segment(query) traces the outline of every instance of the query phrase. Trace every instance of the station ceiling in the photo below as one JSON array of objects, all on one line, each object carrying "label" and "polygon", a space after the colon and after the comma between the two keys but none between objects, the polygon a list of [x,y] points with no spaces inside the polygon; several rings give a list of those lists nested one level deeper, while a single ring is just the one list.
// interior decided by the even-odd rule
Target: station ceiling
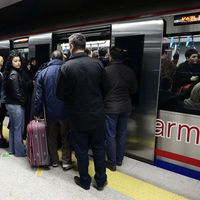
[{"label": "station ceiling", "polygon": [[0,9],[0,17],[1,21],[0,28],[0,39],[3,39],[7,37],[14,36],[52,29],[74,25],[85,24],[91,22],[120,18],[124,17],[154,13],[157,13],[163,11],[181,9],[191,7],[195,7],[200,6],[200,0],[187,1],[183,1],[178,0],[174,1],[168,0],[164,1],[156,0],[147,0],[149,1],[141,0],[134,1],[118,0],[112,1],[106,0],[100,0],[96,1],[86,0],[53,0],[55,1],[48,0],[22,0],[19,2],[14,4]]}]

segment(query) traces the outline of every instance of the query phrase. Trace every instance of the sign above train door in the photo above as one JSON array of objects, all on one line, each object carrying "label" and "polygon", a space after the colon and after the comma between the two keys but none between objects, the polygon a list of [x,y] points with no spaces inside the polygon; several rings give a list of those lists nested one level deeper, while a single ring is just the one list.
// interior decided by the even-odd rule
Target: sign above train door
[{"label": "sign above train door", "polygon": [[174,26],[183,25],[192,24],[196,24],[200,23],[200,12],[198,13],[193,13],[181,15],[174,16]]}]

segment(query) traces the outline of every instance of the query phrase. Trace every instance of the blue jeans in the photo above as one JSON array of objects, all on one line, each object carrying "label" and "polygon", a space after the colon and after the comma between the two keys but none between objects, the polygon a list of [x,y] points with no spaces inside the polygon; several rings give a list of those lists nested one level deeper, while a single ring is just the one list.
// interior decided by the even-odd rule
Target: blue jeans
[{"label": "blue jeans", "polygon": [[105,127],[94,130],[84,131],[72,131],[72,139],[74,147],[75,153],[78,163],[78,168],[80,176],[80,180],[81,184],[85,186],[89,186],[91,182],[91,178],[88,172],[89,161],[88,156],[88,148],[90,144],[93,152],[95,169],[95,174],[94,178],[98,186],[102,187],[107,179],[105,164],[105,151],[104,147],[105,133]]},{"label": "blue jeans", "polygon": [[108,158],[107,162],[111,165],[115,167],[117,163],[122,163],[124,155],[126,142],[126,138],[127,124],[130,113],[131,112],[125,112],[127,113],[113,114],[106,114],[106,149]]},{"label": "blue jeans", "polygon": [[20,105],[5,104],[9,115],[10,120],[9,135],[9,152],[13,154],[18,157],[22,157],[26,156],[26,149],[23,143],[22,135],[24,128],[24,110],[22,106]]}]

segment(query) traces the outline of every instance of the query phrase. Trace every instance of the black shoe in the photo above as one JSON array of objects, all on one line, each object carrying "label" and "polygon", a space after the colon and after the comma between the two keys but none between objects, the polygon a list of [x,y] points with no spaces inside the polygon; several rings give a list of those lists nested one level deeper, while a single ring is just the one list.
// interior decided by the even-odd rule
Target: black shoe
[{"label": "black shoe", "polygon": [[85,186],[80,183],[80,177],[76,176],[74,178],[75,183],[82,188],[86,190],[89,190],[90,188],[90,186]]},{"label": "black shoe", "polygon": [[113,166],[107,162],[106,163],[106,168],[110,169],[112,171],[116,171],[116,166]]},{"label": "black shoe", "polygon": [[0,141],[0,148],[8,148],[9,146],[8,142],[7,144],[6,141],[7,140],[3,139],[1,140]]},{"label": "black shoe", "polygon": [[103,186],[98,186],[96,182],[95,181],[93,185],[97,190],[102,191],[104,188],[108,183],[106,180]]},{"label": "black shoe", "polygon": [[122,166],[122,163],[121,162],[117,162],[117,166]]}]

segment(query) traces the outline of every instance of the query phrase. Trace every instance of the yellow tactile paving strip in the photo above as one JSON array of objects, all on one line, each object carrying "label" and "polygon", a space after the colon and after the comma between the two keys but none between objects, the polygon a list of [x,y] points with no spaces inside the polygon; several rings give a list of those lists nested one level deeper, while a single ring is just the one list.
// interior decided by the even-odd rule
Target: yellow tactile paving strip
[{"label": "yellow tactile paving strip", "polygon": [[[108,187],[121,193],[127,196],[136,200],[187,200],[189,199],[183,197],[167,191],[153,185],[149,184],[145,182],[129,176],[125,174],[121,173],[117,171],[113,172],[108,169],[107,168],[106,174],[107,172],[108,182],[107,188]],[[95,173],[94,168],[94,164],[91,160],[89,166],[89,173],[93,178]],[[4,134],[6,139],[8,139],[8,130],[5,126],[4,129]],[[41,175],[43,169],[39,168],[36,173],[36,175]],[[74,155],[73,154],[72,158],[73,161],[77,161]],[[59,158],[61,161],[61,152],[59,149]]]},{"label": "yellow tactile paving strip", "polygon": [[38,168],[37,173],[36,171],[36,175],[41,175],[42,173],[43,168]]}]

